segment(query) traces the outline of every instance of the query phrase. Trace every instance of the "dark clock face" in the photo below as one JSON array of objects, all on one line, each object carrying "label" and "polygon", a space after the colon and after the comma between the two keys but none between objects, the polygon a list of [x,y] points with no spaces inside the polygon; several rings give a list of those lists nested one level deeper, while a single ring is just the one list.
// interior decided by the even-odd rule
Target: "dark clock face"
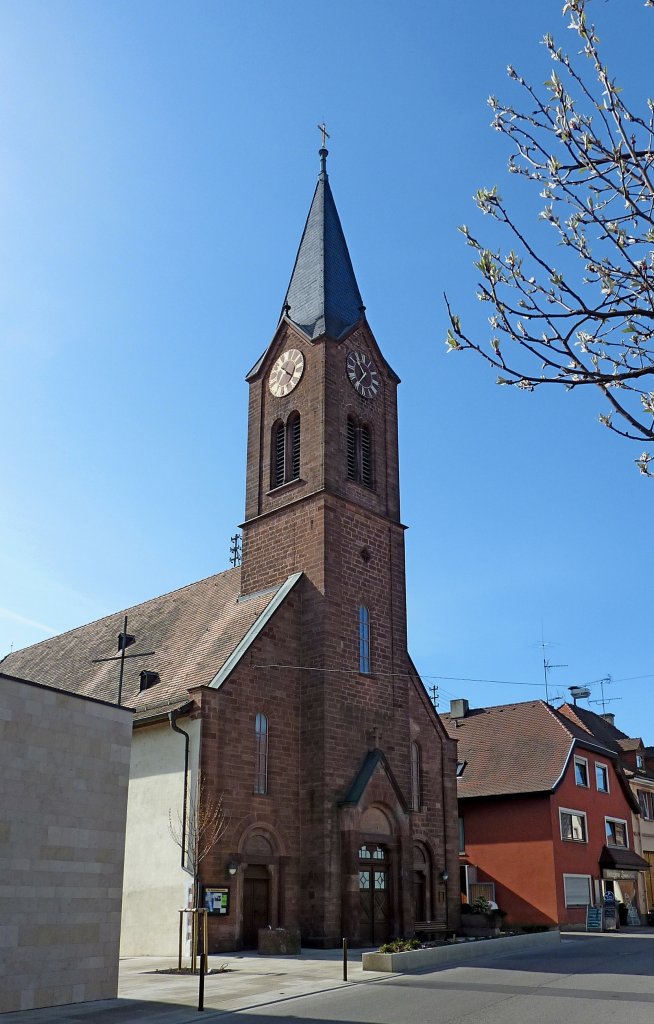
[{"label": "dark clock face", "polygon": [[366,398],[374,398],[380,389],[380,379],[373,362],[365,353],[352,351],[348,354],[346,364],[347,375],[352,385],[359,394]]}]

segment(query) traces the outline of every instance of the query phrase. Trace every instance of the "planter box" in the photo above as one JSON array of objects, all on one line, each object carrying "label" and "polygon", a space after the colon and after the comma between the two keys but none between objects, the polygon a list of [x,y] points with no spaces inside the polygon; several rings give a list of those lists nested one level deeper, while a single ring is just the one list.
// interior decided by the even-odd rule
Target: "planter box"
[{"label": "planter box", "polygon": [[258,954],[272,956],[287,955],[301,955],[301,941],[299,928],[285,928],[269,929],[258,929]]},{"label": "planter box", "polygon": [[560,941],[560,932],[556,929],[546,932],[458,942],[454,944],[396,953],[384,954],[377,952],[363,953],[362,958],[363,971],[404,973],[427,967],[444,965],[469,960],[495,957],[534,948],[558,945]]},{"label": "planter box", "polygon": [[475,914],[462,912],[461,917],[461,931],[464,936],[479,937],[499,936],[500,932],[502,919],[500,914],[493,912],[489,914]]}]

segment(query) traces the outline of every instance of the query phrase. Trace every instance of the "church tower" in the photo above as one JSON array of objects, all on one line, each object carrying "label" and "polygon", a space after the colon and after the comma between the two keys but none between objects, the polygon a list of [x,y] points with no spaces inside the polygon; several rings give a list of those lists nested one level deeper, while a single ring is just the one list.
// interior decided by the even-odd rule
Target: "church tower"
[{"label": "church tower", "polygon": [[[400,519],[396,375],[384,357],[368,323],[327,174],[327,149],[320,149],[320,172],[275,336],[247,377],[250,388],[245,522],[243,526],[242,597],[258,594],[296,573],[302,573],[300,641],[285,648],[280,636],[277,666],[261,666],[273,688],[276,673],[298,673],[300,684],[301,928],[304,942],[330,946],[346,934],[366,944],[413,928],[416,918],[446,918],[446,893],[435,869],[445,870],[446,832],[454,845],[455,812],[453,750],[407,653],[404,530]],[[446,807],[442,775],[447,762],[451,769],[450,804]]]}]

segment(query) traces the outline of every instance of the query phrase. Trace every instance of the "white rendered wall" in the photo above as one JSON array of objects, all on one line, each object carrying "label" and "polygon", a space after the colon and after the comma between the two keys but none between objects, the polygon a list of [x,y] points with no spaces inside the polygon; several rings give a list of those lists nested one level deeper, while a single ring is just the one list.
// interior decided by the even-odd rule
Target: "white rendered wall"
[{"label": "white rendered wall", "polygon": [[[187,893],[190,876],[181,866],[181,851],[170,836],[169,817],[175,822],[181,817],[184,775],[184,737],[173,731],[168,721],[135,729],[133,737],[128,801],[120,956],[124,957],[146,955],[177,956],[178,944],[179,910],[187,904]],[[189,771],[191,786],[197,780],[200,722],[181,717],[176,724],[190,735]]]},{"label": "white rendered wall", "polygon": [[0,681],[0,1012],[116,997],[125,821],[133,714],[127,710],[1,676]]}]

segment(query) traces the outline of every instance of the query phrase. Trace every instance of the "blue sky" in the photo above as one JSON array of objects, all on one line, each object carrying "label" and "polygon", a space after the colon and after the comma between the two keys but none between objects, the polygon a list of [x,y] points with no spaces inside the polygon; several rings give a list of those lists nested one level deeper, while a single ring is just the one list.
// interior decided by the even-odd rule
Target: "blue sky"
[{"label": "blue sky", "polygon": [[[535,234],[538,199],[506,174],[504,140],[489,128],[488,94],[512,95],[505,67],[510,62],[539,84],[550,70],[540,38],[547,29],[572,48],[557,1],[450,4],[397,0],[153,1],[1,0],[0,7],[0,108],[3,130],[0,188],[0,290],[4,441],[1,448],[0,655],[228,567],[229,539],[243,515],[247,392],[243,377],[273,335],[318,171],[319,120],[329,124],[330,179],[372,328],[389,362],[400,375],[402,517],[406,524],[410,650],[427,683],[439,683],[443,708],[452,696],[466,696],[474,706],[544,697],[541,639],[548,641],[553,695],[611,673],[616,725],[654,744],[650,529],[654,482],[640,478],[632,462],[639,452],[598,425],[599,398],[548,391],[530,396],[495,387],[493,374],[468,354],[446,354],[444,290],[469,324],[483,326],[472,259],[456,226],[490,231],[471,201],[477,187],[496,183]],[[637,0],[592,4],[608,63],[635,108],[647,97],[654,15]]]}]

